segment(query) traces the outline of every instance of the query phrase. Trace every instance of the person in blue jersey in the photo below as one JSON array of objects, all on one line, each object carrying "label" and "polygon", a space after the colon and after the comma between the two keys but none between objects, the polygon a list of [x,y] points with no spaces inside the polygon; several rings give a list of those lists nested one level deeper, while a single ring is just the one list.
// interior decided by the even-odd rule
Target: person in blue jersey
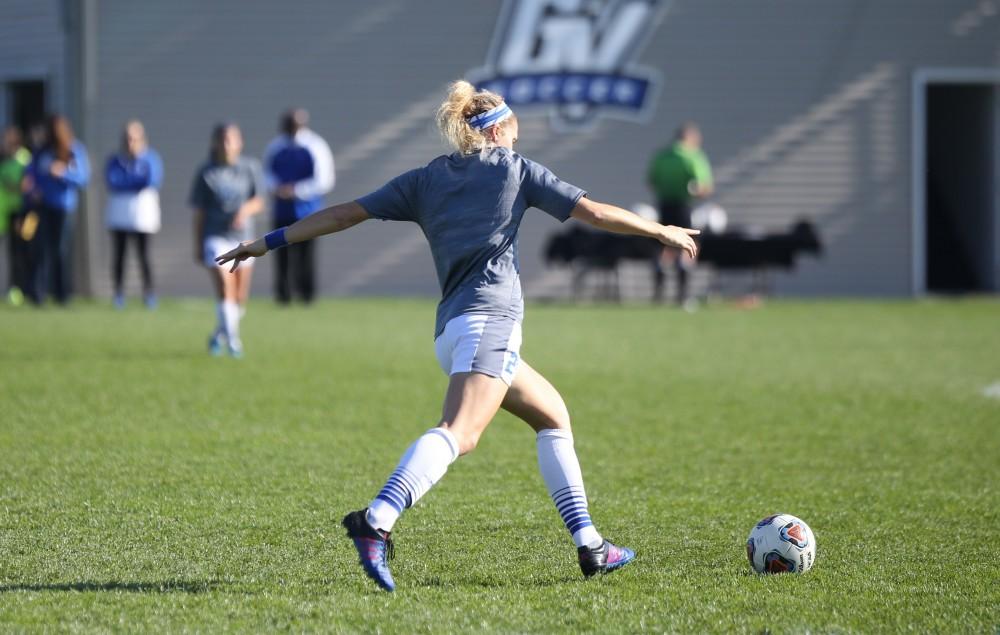
[{"label": "person in blue jersey", "polygon": [[71,252],[76,215],[81,191],[88,183],[90,176],[90,165],[85,147],[75,136],[69,120],[62,115],[53,115],[46,121],[46,144],[35,156],[27,172],[30,203],[38,214],[39,259],[34,268],[31,298],[36,303],[43,303],[50,290],[57,303],[65,306],[72,297]]},{"label": "person in blue jersey", "polygon": [[[281,134],[268,145],[263,160],[268,189],[273,195],[273,229],[285,227],[319,210],[324,196],[334,188],[335,174],[333,155],[327,143],[316,133],[308,128],[309,114],[303,109],[293,109],[283,115],[280,124]],[[313,300],[316,286],[313,241],[303,241],[278,252],[276,257],[274,297],[279,304],[291,303],[293,293],[307,304]]]},{"label": "person in blue jersey", "polygon": [[580,465],[576,456],[568,409],[556,388],[519,356],[523,305],[517,259],[517,232],[526,209],[533,206],[561,221],[573,218],[612,232],[650,237],[695,256],[694,230],[658,224],[617,207],[592,201],[583,190],[558,179],[549,169],[512,151],[519,132],[517,119],[498,94],[476,90],[466,81],[455,82],[437,114],[438,126],[456,151],[396,177],[379,189],[352,202],[333,206],[252,242],[246,242],[217,259],[236,269],[240,263],[288,244],[347,229],[370,218],[418,223],[429,242],[442,292],[435,325],[435,347],[438,360],[449,379],[440,421],[407,448],[396,468],[366,509],[347,513],[342,522],[359,555],[365,573],[386,591],[396,587],[387,562],[393,551],[390,533],[399,517],[444,476],[450,464],[476,447],[478,440],[500,407],[522,419],[536,432],[537,459],[546,487],[577,549],[578,560],[584,576],[613,571],[632,561],[634,553],[603,538],[590,517]]},{"label": "person in blue jersey", "polygon": [[158,191],[162,183],[163,173],[162,162],[157,152],[148,146],[144,127],[139,120],[130,120],[125,124],[120,151],[109,157],[104,170],[108,195],[106,209],[106,225],[112,237],[112,268],[114,295],[113,301],[116,308],[124,308],[124,264],[127,243],[131,241],[139,257],[145,307],[152,309],[157,305],[149,256],[151,236],[159,231],[161,224],[161,211]]},{"label": "person in blue jersey", "polygon": [[234,123],[221,123],[212,130],[209,160],[196,171],[188,201],[194,212],[194,260],[207,268],[217,297],[216,315],[217,324],[209,339],[208,350],[211,355],[220,357],[226,350],[231,357],[240,358],[244,354],[240,334],[240,324],[249,295],[252,273],[252,266],[238,271],[229,271],[215,262],[215,258],[238,246],[240,242],[253,236],[253,218],[263,210],[266,188],[260,163],[256,160],[242,155],[243,141],[240,129]]}]

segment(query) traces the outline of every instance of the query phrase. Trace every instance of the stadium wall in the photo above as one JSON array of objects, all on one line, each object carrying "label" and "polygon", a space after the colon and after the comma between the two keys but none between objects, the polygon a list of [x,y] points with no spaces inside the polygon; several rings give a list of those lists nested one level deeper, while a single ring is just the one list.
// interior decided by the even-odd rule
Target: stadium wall
[{"label": "stadium wall", "polygon": [[0,81],[3,85],[0,95],[0,114],[6,123],[9,113],[10,83],[24,81],[45,81],[48,103],[51,108],[62,110],[66,108],[65,42],[66,36],[64,32],[59,0],[5,0],[0,6]]},{"label": "stadium wall", "polygon": [[[651,199],[643,181],[648,160],[683,119],[699,121],[717,178],[717,200],[730,214],[730,223],[779,230],[804,217],[817,225],[827,250],[821,259],[804,259],[796,271],[776,277],[777,292],[801,295],[905,295],[912,292],[910,107],[914,72],[924,67],[1000,68],[1000,4],[994,0],[803,0],[793,3],[677,0],[657,3],[651,31],[625,65],[655,71],[654,94],[639,121],[605,117],[570,131],[554,124],[550,108],[517,108],[522,123],[519,150],[600,199],[626,205]],[[448,81],[488,65],[488,55],[505,44],[494,37],[514,3],[467,4],[449,0],[381,0],[355,4],[300,0],[279,3],[242,0],[148,2],[93,0],[96,44],[93,72],[97,99],[89,106],[88,146],[97,165],[117,146],[121,124],[130,116],[142,119],[167,168],[163,192],[164,228],[153,244],[160,289],[165,294],[208,294],[208,284],[191,259],[190,214],[185,202],[192,174],[206,155],[209,130],[217,120],[234,120],[242,126],[248,153],[259,156],[276,130],[279,112],[293,105],[311,111],[314,129],[329,141],[337,162],[337,187],[329,201],[352,199],[444,151],[431,118]],[[416,227],[372,222],[320,244],[321,290],[327,294],[433,294],[437,292],[431,260]],[[0,77],[31,66],[48,69],[57,108],[65,88],[58,2],[11,1],[0,6]],[[539,253],[547,236],[560,227],[542,214],[528,214],[521,236],[522,275],[528,296],[565,296],[569,274],[545,269]],[[108,240],[103,231],[91,231],[95,292],[107,295]],[[265,258],[255,277],[255,291],[269,292],[272,274]],[[103,206],[103,185],[95,179],[91,201]],[[641,285],[648,273],[640,267],[627,272]]]}]

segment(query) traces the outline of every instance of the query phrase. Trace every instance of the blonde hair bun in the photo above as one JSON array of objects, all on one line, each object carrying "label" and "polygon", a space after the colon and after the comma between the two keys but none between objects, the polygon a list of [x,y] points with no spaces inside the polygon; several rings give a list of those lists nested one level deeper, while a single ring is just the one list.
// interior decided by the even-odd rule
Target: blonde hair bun
[{"label": "blonde hair bun", "polygon": [[488,90],[477,91],[472,84],[464,80],[456,80],[449,87],[447,97],[437,111],[437,125],[442,135],[452,147],[464,153],[470,153],[483,150],[488,145],[483,133],[472,128],[468,122],[468,118],[494,108],[503,102],[503,97]]}]

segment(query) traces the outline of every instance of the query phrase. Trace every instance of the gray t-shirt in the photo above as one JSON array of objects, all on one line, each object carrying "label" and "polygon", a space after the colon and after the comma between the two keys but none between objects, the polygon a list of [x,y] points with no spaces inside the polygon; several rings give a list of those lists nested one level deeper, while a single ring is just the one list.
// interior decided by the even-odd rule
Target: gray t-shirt
[{"label": "gray t-shirt", "polygon": [[480,155],[455,153],[437,158],[426,166],[402,174],[374,192],[356,200],[371,216],[384,220],[413,221],[420,226],[429,243],[442,293],[437,312],[435,338],[441,333],[449,320],[463,314],[474,313],[523,319],[523,304],[517,255],[517,232],[526,208],[535,206],[562,222],[568,218],[585,191],[560,180],[545,167],[504,148],[494,148]]},{"label": "gray t-shirt", "polygon": [[189,197],[189,203],[192,207],[203,210],[203,236],[218,236],[237,241],[251,240],[254,235],[252,220],[245,222],[242,228],[238,229],[232,227],[235,214],[245,202],[256,196],[263,196],[266,192],[261,165],[256,159],[240,157],[234,165],[221,164],[210,161],[203,165],[196,173]]}]

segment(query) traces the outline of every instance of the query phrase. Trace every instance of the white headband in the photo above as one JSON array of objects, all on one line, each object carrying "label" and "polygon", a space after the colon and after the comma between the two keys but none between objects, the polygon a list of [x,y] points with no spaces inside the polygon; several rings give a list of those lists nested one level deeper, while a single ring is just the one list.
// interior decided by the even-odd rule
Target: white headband
[{"label": "white headband", "polygon": [[489,110],[471,117],[467,119],[468,124],[474,129],[479,130],[484,130],[494,125],[501,123],[513,115],[512,110],[504,103],[501,104]]}]

